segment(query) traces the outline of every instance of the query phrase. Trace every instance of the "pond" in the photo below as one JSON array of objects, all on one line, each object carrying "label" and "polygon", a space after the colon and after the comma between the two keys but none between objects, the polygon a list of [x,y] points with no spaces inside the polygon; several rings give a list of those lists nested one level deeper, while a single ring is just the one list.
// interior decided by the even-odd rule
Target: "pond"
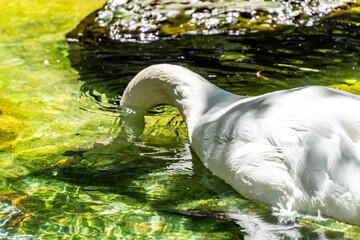
[{"label": "pond", "polygon": [[[236,35],[225,31],[206,35],[176,32],[176,37],[139,38],[112,38],[90,24],[98,20],[98,12],[85,16],[103,5],[104,1],[97,0],[61,1],[30,0],[18,1],[5,0],[0,7],[0,85],[2,90],[0,96],[0,177],[0,239],[244,239],[299,239],[320,238],[325,239],[360,238],[360,228],[330,219],[317,220],[314,216],[300,215],[294,224],[281,224],[272,213],[271,208],[241,196],[225,183],[211,174],[202,164],[190,148],[185,126],[177,110],[168,106],[159,106],[146,115],[146,129],[140,138],[132,141],[117,138],[119,121],[118,105],[120,97],[130,79],[144,67],[157,63],[172,63],[186,66],[222,88],[237,94],[254,96],[272,91],[307,85],[324,85],[360,94],[359,74],[360,42],[360,9],[354,5],[331,16],[319,19],[312,25],[300,26],[295,23],[283,27],[250,29]],[[85,17],[83,24],[75,27]]]}]

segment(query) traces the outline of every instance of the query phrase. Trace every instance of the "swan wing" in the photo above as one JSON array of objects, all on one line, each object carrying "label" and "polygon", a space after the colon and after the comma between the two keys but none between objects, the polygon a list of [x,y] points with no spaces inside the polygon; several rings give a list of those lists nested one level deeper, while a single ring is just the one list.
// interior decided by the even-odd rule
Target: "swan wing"
[{"label": "swan wing", "polygon": [[360,222],[360,192],[357,186],[360,182],[360,148],[359,144],[360,134],[360,111],[356,111],[360,106],[359,98],[336,90],[320,87],[309,87],[294,90],[277,92],[248,100],[242,100],[226,109],[215,112],[209,112],[198,125],[191,139],[194,149],[208,168],[235,188],[239,192],[254,199],[259,200],[284,209],[310,212],[315,213],[319,210],[326,215],[352,222],[356,221]]}]

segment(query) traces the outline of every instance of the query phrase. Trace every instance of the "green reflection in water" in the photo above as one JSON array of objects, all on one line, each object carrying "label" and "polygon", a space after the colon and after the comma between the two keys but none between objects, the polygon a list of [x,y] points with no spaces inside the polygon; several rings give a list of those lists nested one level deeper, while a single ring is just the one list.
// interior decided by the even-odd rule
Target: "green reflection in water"
[{"label": "green reflection in water", "polygon": [[[1,167],[1,176],[6,178],[22,176],[39,167],[43,168],[55,164],[64,158],[60,153],[66,149],[84,141],[89,141],[102,136],[109,126],[109,116],[103,115],[94,119],[98,114],[95,109],[85,109],[81,112],[82,106],[91,105],[87,103],[88,99],[82,98],[79,90],[78,75],[70,66],[70,62],[66,55],[68,47],[64,41],[64,33],[73,27],[88,12],[100,6],[101,1],[79,1],[75,3],[71,1],[2,1],[0,20],[0,45],[2,58],[0,66],[1,102],[1,123],[0,136],[6,135],[0,141],[4,162]],[[96,128],[103,125],[103,131]]]}]

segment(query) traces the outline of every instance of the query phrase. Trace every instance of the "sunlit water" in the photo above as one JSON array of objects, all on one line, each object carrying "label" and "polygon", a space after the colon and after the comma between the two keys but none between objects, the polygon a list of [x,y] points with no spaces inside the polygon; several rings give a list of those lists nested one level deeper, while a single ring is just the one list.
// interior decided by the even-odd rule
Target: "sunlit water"
[{"label": "sunlit water", "polygon": [[270,32],[261,32],[244,36],[215,35],[206,37],[187,35],[178,38],[147,43],[135,42],[106,42],[96,48],[79,43],[67,44],[64,36],[88,13],[100,6],[103,1],[52,1],[32,0],[19,3],[7,1],[0,8],[0,87],[0,144],[1,149],[0,184],[0,239],[237,239],[320,238],[324,239],[359,238],[360,228],[329,219],[319,220],[309,216],[300,216],[295,223],[279,223],[279,219],[272,215],[271,208],[244,198],[221,180],[213,176],[192,152],[187,139],[185,126],[175,109],[162,106],[151,111],[146,118],[147,126],[142,137],[131,142],[117,137],[119,123],[118,100],[128,81],[145,66],[163,62],[180,64],[190,68],[226,90],[242,95],[256,95],[280,89],[315,84],[338,87],[358,94],[360,35],[357,14],[338,22],[323,23],[323,28],[290,28],[277,34]]}]

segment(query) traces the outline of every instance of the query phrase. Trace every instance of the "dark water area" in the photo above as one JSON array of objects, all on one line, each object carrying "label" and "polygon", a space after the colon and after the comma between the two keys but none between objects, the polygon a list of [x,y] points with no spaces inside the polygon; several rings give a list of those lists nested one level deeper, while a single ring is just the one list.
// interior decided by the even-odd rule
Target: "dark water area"
[{"label": "dark water area", "polygon": [[162,63],[180,64],[197,72],[213,83],[233,93],[244,95],[257,95],[271,91],[309,85],[321,85],[328,86],[352,83],[359,78],[360,20],[360,14],[352,12],[322,20],[310,27],[284,26],[273,31],[260,31],[243,35],[232,36],[228,34],[210,35],[184,35],[146,42],[139,42],[128,41],[122,42],[104,38],[97,40],[84,36],[80,42],[70,44],[69,56],[73,65],[81,75],[80,80],[84,82],[82,88],[84,92],[91,92],[95,90],[102,93],[106,93],[109,99],[116,99],[122,92],[131,78],[142,69],[153,64]]}]

